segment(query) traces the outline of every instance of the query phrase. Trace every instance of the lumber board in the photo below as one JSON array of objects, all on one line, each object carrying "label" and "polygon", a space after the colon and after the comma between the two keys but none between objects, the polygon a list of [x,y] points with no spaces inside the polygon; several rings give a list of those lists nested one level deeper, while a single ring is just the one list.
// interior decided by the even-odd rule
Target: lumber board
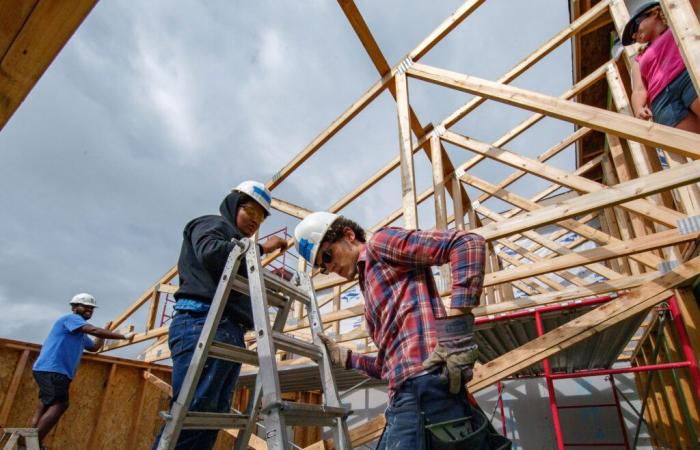
[{"label": "lumber board", "polygon": [[410,129],[408,87],[406,77],[404,73],[399,73],[395,75],[397,102],[397,108],[400,151],[400,165],[402,192],[402,205],[405,228],[412,229],[418,229],[418,220],[415,187],[415,175],[413,159],[411,131]]},{"label": "lumber board", "polygon": [[484,286],[488,286],[505,282],[516,280],[584,265],[589,263],[646,251],[695,240],[700,238],[700,232],[685,234],[680,234],[676,228],[651,235],[643,236],[630,241],[624,241],[569,254],[553,258],[546,261],[534,263],[485,275]]},{"label": "lumber board", "polygon": [[[16,25],[8,30],[8,34],[0,44],[6,47],[0,60],[0,131],[4,126],[63,47],[95,5],[97,0],[40,0],[32,6],[29,14],[25,16],[20,29],[16,30]],[[0,6],[3,10],[3,26],[6,20],[21,20],[31,3],[21,2],[15,6],[15,2],[5,0]],[[11,10],[17,8],[18,15],[13,17],[10,13],[6,16],[5,9]],[[11,35],[13,39],[8,46],[7,42]]]},{"label": "lumber board", "polygon": [[[442,138],[450,143],[479,154],[509,166],[524,170],[531,174],[577,191],[588,193],[599,191],[605,189],[611,189],[615,187],[609,187],[591,180],[520,155],[501,147],[495,147],[471,138],[448,131],[443,134]],[[675,227],[677,221],[687,216],[674,210],[653,203],[645,199],[636,199],[631,202],[620,205],[629,210],[650,218],[669,227]],[[662,190],[646,193],[650,195]]]},{"label": "lumber board", "polygon": [[654,147],[660,147],[694,159],[700,158],[700,137],[696,134],[659,124],[653,123],[594,107],[569,101],[523,89],[421,64],[416,63],[408,69],[407,74],[414,78],[469,93],[486,97],[503,103],[537,112],[603,132],[609,133]]},{"label": "lumber board", "polygon": [[672,295],[672,290],[700,274],[700,257],[696,257],[664,275],[658,276],[648,283],[635,289],[629,294],[601,306],[535,339],[504,355],[476,368],[473,379],[469,385],[471,391],[476,392],[498,381],[532,365],[547,357],[566,349],[577,343],[626,319],[644,312]]}]

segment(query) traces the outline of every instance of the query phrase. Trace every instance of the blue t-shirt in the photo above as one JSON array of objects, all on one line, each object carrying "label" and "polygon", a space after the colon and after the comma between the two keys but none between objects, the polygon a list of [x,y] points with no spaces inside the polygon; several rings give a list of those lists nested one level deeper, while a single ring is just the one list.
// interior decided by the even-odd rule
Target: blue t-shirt
[{"label": "blue t-shirt", "polygon": [[73,379],[77,370],[83,350],[91,347],[95,344],[87,335],[78,329],[89,323],[83,317],[74,313],[63,316],[56,321],[44,342],[40,354],[33,367],[33,371],[54,372],[65,374],[68,378]]}]

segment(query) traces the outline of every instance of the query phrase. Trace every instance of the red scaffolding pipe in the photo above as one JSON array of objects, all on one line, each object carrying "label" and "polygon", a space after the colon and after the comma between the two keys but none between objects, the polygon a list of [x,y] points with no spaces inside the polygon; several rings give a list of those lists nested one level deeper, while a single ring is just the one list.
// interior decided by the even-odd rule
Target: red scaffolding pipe
[{"label": "red scaffolding pipe", "polygon": [[674,369],[679,368],[690,367],[691,363],[688,361],[681,361],[683,362],[664,363],[642,366],[627,367],[623,368],[611,369],[589,370],[571,373],[560,373],[551,375],[551,379],[559,379],[580,378],[594,376],[608,375],[628,373],[641,372],[656,370]]},{"label": "red scaffolding pipe", "polygon": [[627,430],[624,419],[618,396],[614,378],[614,374],[610,374],[609,378],[614,399],[619,422],[623,436],[625,450],[630,450],[629,442],[627,434]]},{"label": "red scaffolding pipe", "polygon": [[498,400],[498,404],[500,408],[500,412],[502,424],[502,428],[503,436],[507,437],[506,420],[503,401],[502,397],[503,391],[503,386],[501,381],[498,381],[497,386],[499,395]]},{"label": "red scaffolding pipe", "polygon": [[[549,397],[555,435],[558,450],[564,450],[564,443],[561,428],[559,414],[556,402],[556,396],[551,376],[551,372],[548,357],[543,360],[544,371]],[[539,310],[535,312],[535,318],[538,337],[544,335],[544,329],[541,317],[541,313]]]},{"label": "red scaffolding pipe", "polygon": [[683,322],[680,310],[675,296],[672,296],[668,302],[674,326],[675,326],[682,349],[684,355],[689,365],[689,371],[691,378],[697,401],[700,401],[700,371],[698,368],[698,361],[692,347],[687,331]]}]

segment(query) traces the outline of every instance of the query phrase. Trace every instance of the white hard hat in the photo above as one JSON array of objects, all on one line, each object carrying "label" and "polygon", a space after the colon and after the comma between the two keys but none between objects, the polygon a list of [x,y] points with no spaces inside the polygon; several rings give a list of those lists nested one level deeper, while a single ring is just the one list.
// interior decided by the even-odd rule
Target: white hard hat
[{"label": "white hard hat", "polygon": [[323,211],[312,213],[306,216],[296,227],[294,233],[296,248],[299,254],[308,262],[313,266],[315,262],[316,255],[324,236],[331,225],[339,216],[333,213]]},{"label": "white hard hat", "polygon": [[255,200],[265,211],[266,215],[270,215],[271,203],[271,196],[270,192],[263,183],[251,180],[248,180],[241,183],[232,190],[246,194]]},{"label": "white hard hat", "polygon": [[72,304],[78,304],[87,306],[91,306],[96,308],[97,306],[95,298],[91,295],[87,293],[81,293],[74,296],[69,303]]}]

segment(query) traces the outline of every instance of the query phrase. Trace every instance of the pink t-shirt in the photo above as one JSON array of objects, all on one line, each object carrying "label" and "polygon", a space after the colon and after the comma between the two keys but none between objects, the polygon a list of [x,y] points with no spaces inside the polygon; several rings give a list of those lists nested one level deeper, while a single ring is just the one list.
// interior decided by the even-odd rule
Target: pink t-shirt
[{"label": "pink t-shirt", "polygon": [[671,31],[668,27],[661,35],[654,39],[642,54],[636,57],[640,67],[640,72],[648,93],[648,103],[650,104],[663,89],[672,81],[685,69],[685,65]]}]

